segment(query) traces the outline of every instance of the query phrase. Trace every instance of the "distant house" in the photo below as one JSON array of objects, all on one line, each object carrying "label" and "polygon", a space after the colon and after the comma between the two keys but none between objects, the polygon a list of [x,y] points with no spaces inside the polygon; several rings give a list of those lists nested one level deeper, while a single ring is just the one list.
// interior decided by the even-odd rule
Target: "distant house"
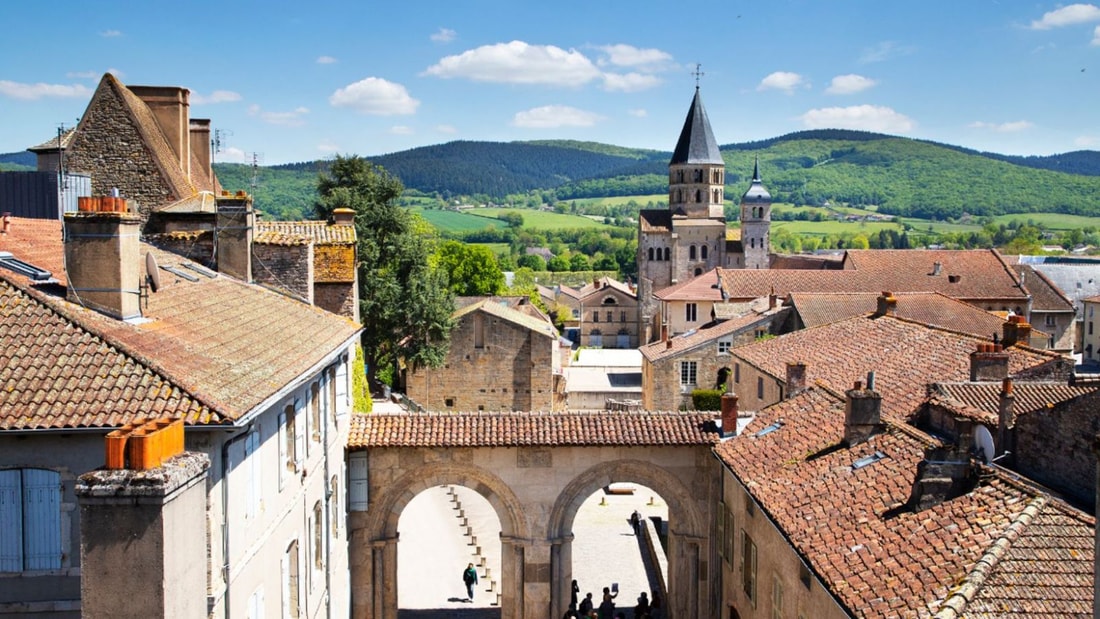
[{"label": "distant house", "polygon": [[639,344],[638,331],[639,322],[638,311],[638,300],[632,288],[607,276],[594,281],[578,290],[578,321],[579,343],[582,347],[603,348],[637,348]]},{"label": "distant house", "polygon": [[415,403],[426,410],[447,411],[552,411],[564,409],[565,395],[560,340],[556,330],[548,318],[531,305],[514,308],[496,298],[484,298],[459,308],[451,315],[457,324],[451,333],[449,351],[443,367],[409,369],[405,377],[407,395]]}]

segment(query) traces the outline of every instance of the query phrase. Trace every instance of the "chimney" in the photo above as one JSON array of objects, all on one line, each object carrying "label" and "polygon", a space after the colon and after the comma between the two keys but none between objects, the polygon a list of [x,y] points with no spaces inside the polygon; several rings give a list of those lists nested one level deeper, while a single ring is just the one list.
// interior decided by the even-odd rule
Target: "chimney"
[{"label": "chimney", "polygon": [[[119,319],[126,320],[140,316],[140,289],[142,265],[139,240],[141,220],[139,215],[121,210],[101,210],[64,213],[64,254],[68,280],[67,297],[70,301]],[[117,209],[116,204],[121,201],[123,210],[125,201],[120,198],[98,198],[101,202]]]},{"label": "chimney", "polygon": [[877,298],[877,308],[875,314],[876,317],[887,316],[896,316],[897,312],[897,299],[891,292],[883,291],[881,295]]},{"label": "chimney", "polygon": [[252,245],[255,215],[252,206],[252,197],[243,191],[233,194],[224,194],[216,199],[216,234],[215,238],[217,267],[220,272],[246,282],[252,282]]},{"label": "chimney", "polygon": [[190,149],[189,90],[181,87],[143,86],[129,86],[128,89],[145,103],[152,112],[162,132],[176,155],[181,168],[189,179],[191,178],[190,161]]},{"label": "chimney", "polygon": [[1013,384],[1012,379],[1007,377],[1002,380],[1002,389],[999,395],[998,414],[998,424],[997,439],[995,447],[995,457],[1001,457],[1005,452],[1010,451],[1011,432],[1013,428],[1014,403]]},{"label": "chimney", "polygon": [[662,325],[661,328],[661,340],[664,341],[669,341],[668,326],[666,325]]},{"label": "chimney", "polygon": [[731,389],[724,393],[721,397],[720,405],[721,409],[721,417],[722,433],[723,437],[736,434],[738,417],[738,398]]},{"label": "chimney", "polygon": [[975,483],[969,450],[972,442],[973,421],[962,417],[956,417],[954,421],[958,432],[958,437],[954,445],[929,450],[919,464],[908,504],[917,513],[962,495],[972,489]]},{"label": "chimney", "polygon": [[11,226],[11,212],[3,212],[2,216],[0,216],[0,233],[4,234],[8,233]]},{"label": "chimney", "polygon": [[335,225],[354,225],[355,210],[349,208],[341,207],[333,210],[333,220]]},{"label": "chimney", "polygon": [[979,343],[975,352],[970,353],[970,382],[988,382],[1002,380],[1008,376],[1009,354],[1003,350],[1002,345],[989,343]]},{"label": "chimney", "polygon": [[1014,315],[1009,317],[1008,322],[1004,323],[1003,328],[1003,345],[1006,347],[1017,345],[1029,345],[1030,341],[1031,326],[1022,315]]},{"label": "chimney", "polygon": [[874,389],[874,372],[869,372],[868,377],[868,388],[864,389],[859,381],[855,381],[854,388],[846,392],[845,417],[845,433],[844,440],[849,447],[867,441],[872,435],[882,432],[885,428],[881,421],[881,397]]},{"label": "chimney", "polygon": [[190,147],[191,151],[205,175],[211,181],[210,191],[214,191],[214,176],[212,168],[210,119],[191,119],[189,126]]},{"label": "chimney", "polygon": [[942,263],[937,261],[938,262],[934,262],[932,271],[929,275],[936,276],[941,275],[942,269]]},{"label": "chimney", "polygon": [[673,342],[670,338],[665,340],[666,344],[666,350],[670,350],[673,346]]},{"label": "chimney", "polygon": [[768,301],[768,310],[774,310],[777,306],[777,295],[773,293],[769,294]]},{"label": "chimney", "polygon": [[806,389],[806,381],[807,365],[803,362],[788,362],[786,365],[786,393],[788,398]]}]

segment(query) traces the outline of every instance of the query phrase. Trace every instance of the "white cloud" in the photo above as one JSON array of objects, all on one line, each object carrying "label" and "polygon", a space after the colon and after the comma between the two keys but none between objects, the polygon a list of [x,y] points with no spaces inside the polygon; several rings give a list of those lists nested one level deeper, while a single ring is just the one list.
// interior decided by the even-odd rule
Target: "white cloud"
[{"label": "white cloud", "polygon": [[635,92],[651,88],[661,83],[660,78],[650,74],[646,74],[635,72],[625,74],[607,73],[603,74],[604,85],[603,88],[608,91],[615,92]]},{"label": "white cloud", "polygon": [[788,94],[792,94],[794,89],[804,84],[803,77],[797,73],[781,71],[777,71],[772,73],[764,78],[757,87],[757,91],[773,90],[782,90]]},{"label": "white cloud", "polygon": [[329,98],[330,104],[335,107],[349,107],[363,114],[380,115],[407,115],[415,113],[420,101],[411,97],[404,86],[381,78],[369,77],[336,90]]},{"label": "white cloud", "polygon": [[550,45],[531,45],[522,41],[481,46],[456,55],[446,56],[426,70],[424,74],[442,78],[466,78],[474,81],[522,84],[539,84],[559,86],[577,86],[582,85],[600,77],[600,71],[585,55],[575,50],[566,50]]},{"label": "white cloud", "polygon": [[309,113],[308,108],[300,107],[288,112],[280,112],[264,111],[258,104],[251,104],[247,110],[250,115],[257,116],[262,120],[267,123],[280,126],[295,127],[304,125],[305,121],[303,117]]},{"label": "white cloud", "polygon": [[412,135],[414,132],[412,128],[407,126],[401,125],[397,125],[390,127],[388,133],[395,135]]},{"label": "white cloud", "polygon": [[837,75],[832,80],[830,86],[826,88],[825,93],[841,95],[857,93],[868,89],[877,84],[876,80],[855,74]]},{"label": "white cloud", "polygon": [[319,152],[326,153],[334,153],[339,152],[340,148],[337,144],[331,141],[324,141],[316,146],[316,148]]},{"label": "white cloud", "polygon": [[910,46],[902,46],[893,41],[882,41],[869,48],[865,48],[858,59],[860,63],[865,64],[883,62],[899,55],[907,55],[913,52],[914,48]]},{"label": "white cloud", "polygon": [[452,41],[456,38],[457,34],[455,30],[441,27],[438,31],[429,36],[433,42],[442,43],[447,43]]},{"label": "white cloud", "polygon": [[1037,30],[1045,30],[1053,28],[1096,21],[1100,21],[1100,8],[1091,4],[1082,4],[1078,3],[1062,7],[1044,14],[1041,19],[1032,21],[1030,28]]},{"label": "white cloud", "polygon": [[333,64],[338,62],[336,58],[331,56],[325,55],[317,57],[316,62],[318,64]]},{"label": "white cloud", "polygon": [[839,128],[891,133],[905,133],[910,131],[917,125],[912,119],[888,107],[867,105],[858,106],[810,109],[800,117],[805,126],[812,129],[825,128]]},{"label": "white cloud", "polygon": [[1093,46],[1100,46],[1100,26],[1097,26],[1094,31],[1092,40],[1090,44]]},{"label": "white cloud", "polygon": [[1019,121],[1000,123],[991,123],[980,121],[971,122],[968,126],[971,128],[986,129],[1001,133],[1007,133],[1016,132],[1028,129],[1034,126],[1030,121],[1023,120]]},{"label": "white cloud", "polygon": [[648,115],[647,110],[638,108],[628,110],[628,115],[639,118],[643,118]]},{"label": "white cloud", "polygon": [[457,133],[457,129],[453,126],[445,124],[441,124],[436,126],[435,130],[440,133],[447,134],[453,134]]},{"label": "white cloud", "polygon": [[190,103],[196,105],[212,104],[241,101],[242,97],[240,94],[233,91],[223,90],[216,90],[207,96],[192,92],[190,99]]},{"label": "white cloud", "polygon": [[517,127],[534,128],[583,127],[593,126],[601,117],[594,113],[563,105],[548,105],[516,113],[511,124]]},{"label": "white cloud", "polygon": [[1084,135],[1078,137],[1074,140],[1074,144],[1079,147],[1086,148],[1090,148],[1100,146],[1100,137]]},{"label": "white cloud", "polygon": [[31,83],[22,83],[5,80],[0,80],[0,95],[21,100],[36,100],[44,98],[83,98],[90,97],[92,90],[81,84],[66,85],[62,84]]},{"label": "white cloud", "polygon": [[624,44],[617,44],[598,47],[607,55],[598,62],[602,65],[609,64],[624,67],[630,67],[647,71],[660,71],[669,68],[672,64],[672,56],[666,52],[653,48],[639,48]]},{"label": "white cloud", "polygon": [[214,155],[215,159],[221,163],[246,163],[250,162],[250,155],[241,149],[236,147],[223,147],[222,150]]},{"label": "white cloud", "polygon": [[107,38],[111,38],[118,37],[122,36],[122,31],[115,29],[109,29],[99,33],[101,37]]},{"label": "white cloud", "polygon": [[122,79],[124,74],[122,71],[114,68],[108,68],[106,72],[111,74],[120,79]]}]

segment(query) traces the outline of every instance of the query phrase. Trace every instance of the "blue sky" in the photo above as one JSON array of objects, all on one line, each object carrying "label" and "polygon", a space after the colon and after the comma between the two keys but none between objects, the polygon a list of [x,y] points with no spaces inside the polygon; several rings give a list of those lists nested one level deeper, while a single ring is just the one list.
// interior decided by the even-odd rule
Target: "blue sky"
[{"label": "blue sky", "polygon": [[50,138],[60,123],[71,125],[82,113],[101,75],[110,70],[128,85],[179,85],[192,90],[191,117],[208,118],[225,134],[221,161],[245,161],[255,152],[265,166],[353,153],[369,156],[454,140],[578,139],[671,151],[693,93],[695,63],[702,64],[701,93],[720,144],[768,138],[808,128],[844,127],[871,130],[1010,154],[1047,154],[1100,147],[1100,3],[1063,4],[1017,0],[892,1],[830,0],[733,1],[697,4],[641,0],[553,1],[428,0],[337,2],[131,2],[1,2],[0,73],[0,152],[19,151]]}]

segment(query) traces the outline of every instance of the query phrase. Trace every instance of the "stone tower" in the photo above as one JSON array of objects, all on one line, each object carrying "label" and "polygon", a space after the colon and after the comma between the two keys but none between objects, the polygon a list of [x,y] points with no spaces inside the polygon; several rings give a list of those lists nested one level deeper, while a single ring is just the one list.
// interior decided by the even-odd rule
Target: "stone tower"
[{"label": "stone tower", "polygon": [[724,221],[723,207],[724,163],[716,140],[713,133],[697,87],[693,100],[669,165],[669,209],[674,217],[680,215],[692,219],[716,219]]},{"label": "stone tower", "polygon": [[754,171],[750,187],[741,198],[740,210],[741,242],[743,248],[745,269],[768,269],[770,264],[770,222],[771,196],[760,179],[758,159],[754,164]]}]

